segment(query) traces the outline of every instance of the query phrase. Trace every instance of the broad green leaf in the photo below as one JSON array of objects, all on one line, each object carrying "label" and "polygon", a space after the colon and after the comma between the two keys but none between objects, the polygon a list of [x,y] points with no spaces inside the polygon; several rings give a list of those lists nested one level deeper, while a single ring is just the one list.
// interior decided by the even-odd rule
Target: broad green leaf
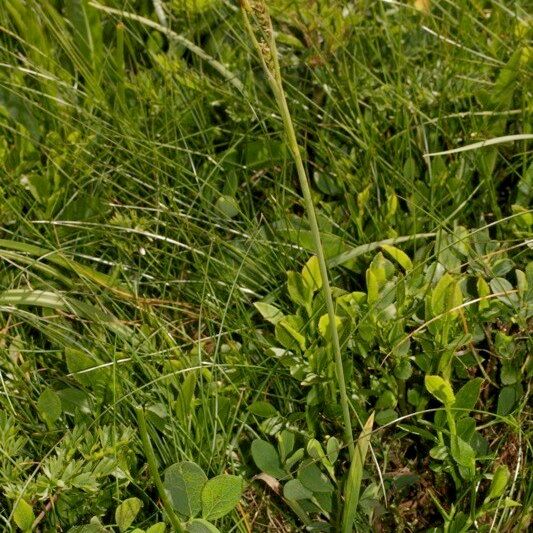
[{"label": "broad green leaf", "polygon": [[254,305],[259,312],[263,317],[266,320],[274,325],[276,325],[284,316],[282,312],[276,307],[270,304],[263,302],[255,302]]},{"label": "broad green leaf", "polygon": [[[454,408],[472,410],[475,406],[479,397],[481,385],[483,382],[483,378],[476,378],[469,381],[459,390],[455,396]],[[455,417],[466,416],[467,412],[456,411]]]},{"label": "broad green leaf", "polygon": [[359,502],[361,485],[363,474],[364,466],[369,445],[374,421],[374,414],[372,413],[367,420],[358,439],[354,454],[350,466],[347,479],[344,488],[344,502],[341,527],[342,533],[352,533],[354,526],[354,521],[357,511]]},{"label": "broad green leaf", "polygon": [[455,281],[448,286],[446,297],[446,310],[450,316],[457,316],[459,307],[463,302],[463,297],[460,285],[458,281],[454,280]]},{"label": "broad green leaf", "polygon": [[166,526],[164,522],[159,522],[149,527],[146,531],[146,533],[165,533],[166,529]]},{"label": "broad green leaf", "polygon": [[[411,377],[413,371],[412,369],[411,362],[406,357],[402,357],[397,363],[394,368],[394,375],[400,380],[405,381]],[[410,343],[407,345],[410,346]]]},{"label": "broad green leaf", "polygon": [[[456,429],[457,435],[461,437],[465,441],[470,443],[475,432],[476,426],[475,420],[472,417],[468,416],[459,417],[455,414],[456,424]],[[454,404],[454,409],[457,404],[458,403]]]},{"label": "broad green leaf", "polygon": [[[315,244],[313,235],[310,230],[298,229],[280,229],[278,232],[279,236],[286,241],[298,245],[314,254],[315,251]],[[337,235],[325,231],[321,231],[321,238],[325,256],[327,260],[345,252],[347,248],[342,238]]]},{"label": "broad green leaf", "polygon": [[506,279],[501,277],[497,277],[490,280],[489,284],[493,294],[498,294],[497,298],[504,303],[509,306],[514,307],[519,303],[519,299],[517,294],[510,282]]},{"label": "broad green leaf", "polygon": [[452,435],[450,442],[450,451],[453,458],[459,466],[463,468],[462,472],[465,479],[472,479],[475,474],[475,453],[472,447],[466,442],[458,436]]},{"label": "broad green leaf", "polygon": [[253,414],[259,417],[266,418],[276,416],[280,413],[273,407],[273,405],[268,402],[264,401],[256,401],[249,405],[248,410]]},{"label": "broad green leaf", "polygon": [[75,526],[69,529],[67,533],[109,533],[108,529],[104,528],[101,524],[93,523],[86,524],[79,526]]},{"label": "broad green leaf", "polygon": [[446,308],[446,304],[448,296],[448,288],[453,282],[453,278],[449,273],[445,273],[440,279],[437,284],[434,288],[431,295],[431,308],[433,316],[437,316],[445,312]]},{"label": "broad green leaf", "polygon": [[186,529],[187,533],[220,533],[220,530],[211,523],[206,520],[202,519],[193,519],[188,525],[187,523]]},{"label": "broad green leaf", "polygon": [[295,437],[294,433],[288,430],[282,430],[278,436],[279,441],[278,444],[279,451],[280,453],[281,461],[284,462],[292,451],[294,447],[295,441]]},{"label": "broad green leaf", "polygon": [[399,249],[391,245],[383,244],[382,247],[383,250],[396,261],[399,263],[406,272],[411,270],[413,266],[411,259],[407,255],[406,253]]},{"label": "broad green leaf", "polygon": [[376,424],[382,426],[392,422],[398,418],[398,414],[396,410],[390,408],[376,412],[375,416],[375,420]]},{"label": "broad green leaf", "polygon": [[368,268],[366,272],[367,296],[367,301],[369,305],[371,305],[378,301],[379,297],[379,287],[377,279],[374,273]]},{"label": "broad green leaf", "polygon": [[240,500],[243,488],[243,482],[240,477],[232,475],[219,475],[207,481],[202,490],[202,517],[207,520],[215,520],[231,512]]},{"label": "broad green leaf", "polygon": [[326,446],[327,456],[330,463],[333,464],[337,461],[340,449],[340,444],[337,438],[333,436],[328,439]]},{"label": "broad green leaf", "polygon": [[300,480],[296,479],[292,479],[285,484],[283,488],[283,494],[286,499],[293,500],[300,500],[309,499],[313,497],[313,492],[305,487]]},{"label": "broad green leaf", "polygon": [[427,390],[440,401],[446,406],[449,407],[453,405],[455,401],[455,397],[451,386],[449,382],[444,380],[442,377],[434,375],[425,375],[425,385]]},{"label": "broad green leaf", "polygon": [[308,441],[306,449],[309,456],[316,461],[322,461],[325,457],[325,453],[319,441],[313,438]]},{"label": "broad green leaf", "polygon": [[393,263],[384,257],[384,255],[379,251],[373,258],[369,267],[369,270],[375,275],[377,283],[380,288],[389,280],[394,276],[396,270]]},{"label": "broad green leaf", "polygon": [[287,272],[288,284],[288,290],[291,300],[296,304],[307,309],[310,305],[312,301],[313,293],[312,287],[300,273],[290,271]]},{"label": "broad green leaf", "polygon": [[333,486],[329,479],[319,468],[313,461],[306,461],[299,467],[297,477],[307,489],[313,492],[324,492],[328,493],[333,491]]},{"label": "broad green leaf", "polygon": [[319,262],[317,256],[312,256],[307,262],[304,266],[302,270],[302,276],[307,285],[311,288],[313,292],[314,292],[322,288],[322,279],[319,266]]},{"label": "broad green leaf", "polygon": [[512,386],[505,386],[500,392],[498,397],[497,408],[497,414],[501,416],[505,416],[511,413],[518,398],[517,397],[516,389]]},{"label": "broad green leaf", "polygon": [[[319,332],[326,340],[331,341],[332,337],[331,335],[329,315],[325,314],[320,317],[318,324],[318,328]],[[342,318],[335,316],[336,327],[338,331],[342,323]]]},{"label": "broad green leaf", "polygon": [[501,365],[500,374],[500,380],[503,385],[512,385],[518,382],[521,374],[520,370],[515,362],[511,361],[503,360]]},{"label": "broad green leaf", "polygon": [[488,284],[482,277],[478,277],[476,282],[477,288],[477,293],[480,300],[478,306],[480,310],[486,309],[490,306],[490,302],[486,298],[490,293],[490,288]]},{"label": "broad green leaf", "polygon": [[65,350],[65,357],[68,370],[78,382],[87,387],[93,388],[100,387],[107,382],[110,376],[108,368],[99,368],[102,363],[92,356],[81,350],[68,347]]},{"label": "broad green leaf", "polygon": [[500,465],[496,470],[493,476],[489,491],[484,501],[489,501],[493,499],[498,498],[502,495],[506,487],[510,477],[510,473],[508,467],[505,465]]},{"label": "broad green leaf", "polygon": [[118,506],[115,512],[115,521],[121,532],[126,531],[132,524],[139,512],[143,505],[142,501],[135,497],[127,499]]},{"label": "broad green leaf", "polygon": [[207,476],[199,466],[194,462],[184,461],[170,466],[166,470],[164,476],[164,487],[168,494],[175,510],[181,515],[187,517],[194,517],[200,512],[202,505],[202,491],[207,481]]},{"label": "broad green leaf", "polygon": [[278,341],[286,348],[292,350],[298,349],[305,350],[306,346],[306,338],[301,332],[304,328],[304,321],[298,315],[287,315],[277,323],[275,327],[275,334]]},{"label": "broad green leaf", "polygon": [[32,507],[22,498],[18,500],[13,511],[13,518],[17,526],[24,531],[30,531],[35,518],[35,516]]},{"label": "broad green leaf", "polygon": [[215,209],[223,216],[227,218],[233,218],[237,216],[240,212],[239,204],[235,198],[229,195],[220,195],[214,205]]},{"label": "broad green leaf", "polygon": [[46,388],[40,396],[37,402],[37,407],[41,417],[49,427],[53,426],[57,419],[61,416],[62,410],[60,397],[58,395],[52,388]]},{"label": "broad green leaf", "polygon": [[286,477],[286,472],[282,469],[280,459],[277,451],[273,445],[268,442],[261,439],[255,439],[252,443],[251,449],[252,457],[256,465],[261,471],[271,475],[278,479]]},{"label": "broad green leaf", "polygon": [[430,449],[429,453],[430,457],[431,457],[437,460],[442,461],[446,460],[449,454],[448,453],[448,449],[446,446],[442,445],[438,445]]},{"label": "broad green leaf", "polygon": [[291,456],[286,459],[285,464],[287,469],[292,469],[293,466],[297,463],[302,460],[305,455],[305,450],[302,448],[298,448]]},{"label": "broad green leaf", "polygon": [[390,390],[385,390],[379,397],[376,403],[376,409],[387,409],[396,407],[397,403],[397,396]]},{"label": "broad green leaf", "polygon": [[75,416],[79,412],[86,414],[90,414],[91,412],[89,395],[85,391],[75,388],[69,387],[64,389],[58,390],[58,395],[60,398],[63,412]]}]

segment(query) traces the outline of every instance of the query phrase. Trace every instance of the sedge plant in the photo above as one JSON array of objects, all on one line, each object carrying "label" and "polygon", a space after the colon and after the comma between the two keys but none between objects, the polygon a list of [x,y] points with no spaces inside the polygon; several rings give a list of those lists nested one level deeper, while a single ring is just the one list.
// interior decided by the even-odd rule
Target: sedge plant
[{"label": "sedge plant", "polygon": [[329,280],[329,276],[308,177],[304,167],[300,148],[285,95],[272,24],[266,3],[261,0],[242,0],[241,4],[246,28],[256,49],[269,84],[275,98],[282,119],[288,147],[292,155],[295,164],[313,240],[314,247],[318,260],[322,284],[322,289],[326,303],[333,349],[336,374],[339,390],[343,418],[345,438],[350,454],[350,459],[353,459],[355,450],[348,398],[334,304]]}]

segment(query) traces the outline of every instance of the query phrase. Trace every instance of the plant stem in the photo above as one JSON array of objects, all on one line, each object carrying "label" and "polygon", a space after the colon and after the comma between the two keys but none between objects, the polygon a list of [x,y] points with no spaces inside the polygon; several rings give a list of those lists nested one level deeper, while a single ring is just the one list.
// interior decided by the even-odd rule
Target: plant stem
[{"label": "plant stem", "polygon": [[147,429],[147,426],[143,408],[139,406],[135,408],[138,422],[139,429],[144,451],[147,458],[150,474],[153,479],[162,502],[168,518],[174,530],[179,533],[185,533],[185,530],[173,509],[169,498],[165,490],[161,479],[159,475],[156,459],[150,440]]},{"label": "plant stem", "polygon": [[247,2],[243,2],[243,12],[247,29],[259,53],[268,80],[275,97],[282,118],[288,146],[292,154],[296,167],[300,185],[310,226],[323,284],[322,289],[326,302],[329,319],[329,324],[334,354],[336,374],[340,396],[340,400],[343,416],[345,438],[352,460],[354,455],[354,447],[352,426],[339,338],[336,321],[335,310],[329,279],[328,271],[309,182],[304,166],[294,127],[283,88],[281,73],[274,36],[269,15],[263,2],[256,2],[260,9],[260,29],[263,36],[266,40],[259,43],[248,18],[247,11],[251,13],[253,8]]}]

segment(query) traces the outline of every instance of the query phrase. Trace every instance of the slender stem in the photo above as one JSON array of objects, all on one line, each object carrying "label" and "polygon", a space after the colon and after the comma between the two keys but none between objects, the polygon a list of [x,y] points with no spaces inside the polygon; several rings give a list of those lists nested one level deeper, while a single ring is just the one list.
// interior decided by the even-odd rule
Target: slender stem
[{"label": "slender stem", "polygon": [[296,167],[300,185],[310,226],[323,284],[322,289],[326,302],[329,319],[329,324],[334,354],[336,374],[340,396],[340,400],[343,416],[345,439],[352,459],[354,455],[354,447],[352,426],[339,338],[336,321],[335,310],[329,280],[329,276],[309,182],[304,166],[294,127],[283,88],[281,73],[277,55],[277,51],[270,20],[263,17],[269,17],[264,4],[262,8],[263,24],[267,22],[269,26],[261,26],[262,36],[268,39],[265,49],[265,41],[259,44],[248,18],[246,5],[243,9],[246,27],[260,55],[261,61],[271,88],[274,93],[283,122],[289,148],[292,154]]},{"label": "slender stem", "polygon": [[146,420],[143,408],[139,406],[135,408],[143,447],[147,460],[150,474],[153,479],[167,515],[167,516],[171,523],[174,530],[179,533],[185,533],[185,530],[173,509],[169,498],[165,490],[161,479],[159,475],[156,459],[148,434]]}]

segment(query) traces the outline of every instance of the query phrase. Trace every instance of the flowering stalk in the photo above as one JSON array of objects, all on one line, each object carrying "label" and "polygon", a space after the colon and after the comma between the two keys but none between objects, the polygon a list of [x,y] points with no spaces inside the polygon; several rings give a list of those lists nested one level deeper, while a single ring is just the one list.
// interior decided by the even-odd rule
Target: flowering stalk
[{"label": "flowering stalk", "polygon": [[354,454],[353,434],[340,345],[335,314],[335,309],[329,282],[329,277],[314,205],[309,182],[304,166],[294,127],[283,88],[281,73],[272,24],[266,3],[262,0],[240,0],[246,28],[257,51],[270,86],[274,94],[282,118],[288,146],[294,159],[310,226],[323,284],[322,288],[326,302],[329,319],[329,325],[333,347],[336,373],[343,416],[345,439],[352,459]]}]

